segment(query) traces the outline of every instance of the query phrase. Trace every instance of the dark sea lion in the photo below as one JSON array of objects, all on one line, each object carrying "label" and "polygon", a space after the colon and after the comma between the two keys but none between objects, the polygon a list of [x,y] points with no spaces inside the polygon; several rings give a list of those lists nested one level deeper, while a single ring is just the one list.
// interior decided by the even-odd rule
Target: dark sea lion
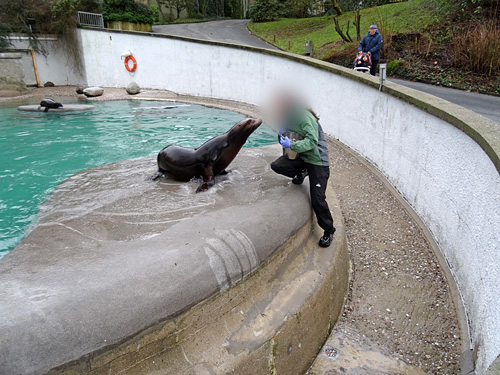
[{"label": "dark sea lion", "polygon": [[52,99],[48,98],[44,98],[46,99],[42,99],[42,100],[40,103],[39,109],[43,107],[45,108],[44,112],[48,112],[49,109],[56,109],[64,106],[61,103],[57,102]]},{"label": "dark sea lion", "polygon": [[196,192],[204,191],[214,185],[214,177],[221,174],[226,173],[226,169],[238,153],[248,138],[262,123],[261,119],[248,118],[233,126],[230,130],[209,140],[199,147],[194,149],[182,147],[175,145],[169,145],[160,151],[157,158],[158,166],[158,173],[151,179],[156,180],[164,176],[165,173],[169,174],[175,180],[187,182],[194,178],[202,177],[203,181]]}]

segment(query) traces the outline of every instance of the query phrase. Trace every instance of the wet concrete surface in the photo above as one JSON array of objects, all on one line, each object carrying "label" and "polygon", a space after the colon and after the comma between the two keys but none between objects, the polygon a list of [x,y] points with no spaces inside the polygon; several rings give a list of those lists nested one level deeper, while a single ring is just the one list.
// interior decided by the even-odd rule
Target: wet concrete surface
[{"label": "wet concrete surface", "polygon": [[360,375],[424,375],[427,373],[415,366],[410,365],[390,354],[359,332],[351,325],[342,322],[337,324],[334,331],[323,347],[316,361],[314,369],[307,372],[307,375],[333,375],[337,374]]}]

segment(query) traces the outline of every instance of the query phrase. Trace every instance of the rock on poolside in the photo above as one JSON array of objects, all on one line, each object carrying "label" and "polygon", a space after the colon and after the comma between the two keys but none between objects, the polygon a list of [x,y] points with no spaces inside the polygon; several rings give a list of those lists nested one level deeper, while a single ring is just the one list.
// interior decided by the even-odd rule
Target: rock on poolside
[{"label": "rock on poolside", "polygon": [[87,96],[88,97],[94,97],[103,95],[104,91],[104,89],[100,87],[91,87],[83,90],[83,94]]},{"label": "rock on poolside", "polygon": [[139,85],[135,82],[131,82],[126,88],[126,92],[131,95],[135,95],[139,93],[140,91],[140,89]]},{"label": "rock on poolside", "polygon": [[49,81],[47,81],[46,83],[45,81],[44,87],[53,87],[55,86],[53,82]]}]

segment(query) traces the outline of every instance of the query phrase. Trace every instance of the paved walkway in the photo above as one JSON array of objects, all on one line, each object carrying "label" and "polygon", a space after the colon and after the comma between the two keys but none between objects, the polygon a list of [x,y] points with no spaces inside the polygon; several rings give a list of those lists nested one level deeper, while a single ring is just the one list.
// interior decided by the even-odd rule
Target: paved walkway
[{"label": "paved walkway", "polygon": [[[217,21],[197,23],[181,24],[159,25],[153,26],[153,32],[168,34],[229,43],[237,43],[264,48],[277,49],[276,47],[258,38],[250,33],[247,28],[248,20],[224,20],[222,21]],[[395,79],[391,79],[393,82],[431,94],[464,107],[493,120],[500,124],[500,97],[496,97],[453,89],[413,82]]]},{"label": "paved walkway", "polygon": [[500,124],[500,97],[475,93],[438,86],[430,85],[418,82],[414,82],[396,79],[390,79],[391,81],[401,85],[425,92],[446,100],[453,103],[458,104]]},{"label": "paved walkway", "polygon": [[255,47],[273,49],[277,49],[276,47],[252,35],[247,28],[248,20],[222,20],[216,21],[196,23],[157,25],[153,26],[153,32],[199,39],[205,40],[209,40],[227,43],[234,43],[247,45]]}]

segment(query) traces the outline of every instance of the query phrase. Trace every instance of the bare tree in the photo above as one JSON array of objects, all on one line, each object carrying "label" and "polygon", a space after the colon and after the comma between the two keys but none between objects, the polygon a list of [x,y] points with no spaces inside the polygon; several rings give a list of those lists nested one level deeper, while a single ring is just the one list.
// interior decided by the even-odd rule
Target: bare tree
[{"label": "bare tree", "polygon": [[157,0],[159,5],[160,9],[162,5],[164,6],[172,9],[172,8],[176,10],[176,18],[179,18],[182,11],[186,9],[188,5],[188,0]]},{"label": "bare tree", "polygon": [[[342,28],[339,24],[337,17],[335,17],[334,16],[333,21],[334,19],[335,29],[342,39],[343,41],[347,43],[352,42],[352,40],[349,35],[347,29],[347,37],[342,30]],[[348,22],[348,26],[349,28],[349,24]]]},{"label": "bare tree", "polygon": [[360,11],[361,10],[357,9],[355,16],[354,24],[356,28],[356,36],[357,40],[359,40],[361,39],[360,26],[360,20],[361,18]]},{"label": "bare tree", "polygon": [[340,7],[337,2],[337,0],[329,0],[331,1],[331,5],[332,7],[336,12],[339,17],[342,13],[343,13],[341,8]]}]

